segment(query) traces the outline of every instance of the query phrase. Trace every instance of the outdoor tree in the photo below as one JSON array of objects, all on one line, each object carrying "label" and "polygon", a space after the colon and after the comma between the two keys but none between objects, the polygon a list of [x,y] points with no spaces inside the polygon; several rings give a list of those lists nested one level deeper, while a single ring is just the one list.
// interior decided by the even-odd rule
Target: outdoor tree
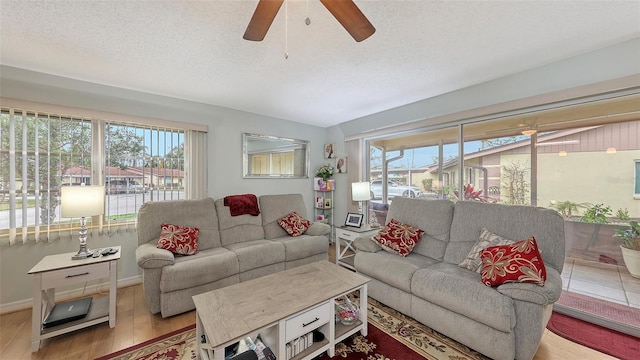
[{"label": "outdoor tree", "polygon": [[169,152],[165,156],[165,167],[168,168],[175,169],[184,170],[184,143],[182,143],[175,147]]},{"label": "outdoor tree", "polygon": [[518,137],[514,136],[509,136],[511,137],[504,137],[489,139],[481,140],[481,149],[483,150],[492,148],[509,144],[514,143],[520,140]]},{"label": "outdoor tree", "polygon": [[429,179],[431,178],[427,179],[422,179],[422,184],[424,189],[429,192],[433,190],[433,179]]},{"label": "outdoor tree", "polygon": [[107,135],[105,143],[106,159],[107,166],[118,167],[116,168],[124,169],[131,167],[143,166],[142,159],[146,149],[144,142],[144,135],[136,134],[135,130],[128,127],[115,125],[106,125],[106,131]]},{"label": "outdoor tree", "polygon": [[[91,122],[59,117],[41,117],[37,118],[33,115],[14,115],[12,124],[10,114],[3,113],[0,117],[0,188],[7,191],[10,187],[11,171],[15,174],[16,186],[21,186],[18,190],[25,189],[28,194],[35,194],[37,188],[39,194],[38,201],[40,224],[49,224],[53,222],[59,201],[59,189],[65,180],[64,176],[70,168],[91,169],[91,138],[92,126]],[[144,136],[136,135],[134,131],[116,127],[108,127],[106,146],[112,156],[108,157],[107,165],[120,167],[135,166],[137,157],[144,153]],[[9,150],[12,142],[15,150],[13,157]]]},{"label": "outdoor tree", "polygon": [[518,162],[513,162],[502,167],[502,187],[504,191],[502,192],[506,198],[505,203],[509,204],[528,205],[529,203],[529,199],[527,195],[530,193],[530,186],[526,180],[530,170],[527,164],[522,164]]},{"label": "outdoor tree", "polygon": [[[0,154],[0,182],[5,190],[10,188],[11,170],[15,173],[16,186],[20,186],[19,190],[25,189],[29,195],[39,190],[38,204],[40,212],[40,223],[45,224],[51,223],[55,217],[55,210],[58,205],[58,192],[63,179],[61,175],[68,169],[75,166],[90,167],[91,123],[55,117],[37,118],[33,115],[14,115],[13,127],[9,115],[3,113],[0,119],[0,136],[3,150]],[[8,150],[11,146],[12,138],[15,151],[13,163]]]}]

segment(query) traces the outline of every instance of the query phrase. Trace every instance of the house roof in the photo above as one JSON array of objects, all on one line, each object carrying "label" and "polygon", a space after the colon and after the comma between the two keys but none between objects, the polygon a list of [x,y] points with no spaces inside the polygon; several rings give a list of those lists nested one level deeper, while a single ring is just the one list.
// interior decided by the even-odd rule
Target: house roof
[{"label": "house roof", "polygon": [[[464,160],[466,161],[474,159],[523,147],[530,145],[530,138],[528,137],[525,139],[504,145],[496,146],[491,148],[478,151],[464,155]],[[539,135],[537,139],[537,143],[551,142],[551,141],[572,135],[592,130],[600,126],[592,126],[594,127],[589,127],[557,131],[551,133]],[[443,163],[443,169],[454,165],[458,163],[458,157],[456,157]],[[438,171],[438,164],[433,164],[428,166],[426,171],[433,173]]]},{"label": "house roof", "polygon": [[179,169],[163,168],[152,168],[136,167],[132,167],[128,169],[128,170],[139,175],[146,175],[150,174],[154,176],[171,177],[184,177],[184,171]]},{"label": "house roof", "polygon": [[[242,36],[257,4],[257,0],[237,1],[144,1],[126,0],[115,3],[102,1],[0,1],[0,62],[4,65],[105,85],[205,103],[323,127],[333,125],[527,70],[640,37],[640,1],[582,1],[354,1],[376,28],[376,34],[358,44],[354,41],[319,1],[290,0],[283,4],[263,42],[245,41]],[[304,21],[307,16],[312,20],[308,27]]]}]

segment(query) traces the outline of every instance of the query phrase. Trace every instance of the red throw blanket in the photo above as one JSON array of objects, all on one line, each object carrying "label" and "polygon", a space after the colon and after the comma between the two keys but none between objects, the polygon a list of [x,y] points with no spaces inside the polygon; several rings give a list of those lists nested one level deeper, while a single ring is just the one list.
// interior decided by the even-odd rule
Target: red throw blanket
[{"label": "red throw blanket", "polygon": [[224,205],[229,207],[230,209],[231,216],[237,216],[241,215],[248,214],[255,216],[260,214],[257,197],[253,194],[243,194],[239,195],[232,195],[224,197]]}]

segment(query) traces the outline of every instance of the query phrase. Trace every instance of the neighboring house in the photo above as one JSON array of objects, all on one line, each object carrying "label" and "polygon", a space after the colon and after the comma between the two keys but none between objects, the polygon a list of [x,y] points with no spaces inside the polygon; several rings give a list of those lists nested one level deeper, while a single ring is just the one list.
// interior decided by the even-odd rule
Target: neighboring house
[{"label": "neighboring house", "polygon": [[[465,170],[463,176],[464,184],[471,184],[491,200],[510,203],[516,202],[510,189],[517,188],[509,178],[516,170],[521,172],[524,188],[524,203],[538,206],[549,207],[556,202],[569,201],[578,203],[603,204],[611,207],[614,212],[618,209],[627,209],[632,217],[640,217],[640,143],[640,121],[629,122],[560,131],[547,134],[539,134],[537,141],[536,176],[529,176],[532,168],[531,153],[531,143],[529,139],[465,155]],[[443,186],[455,188],[460,180],[457,158],[443,165]],[[426,171],[435,182],[438,178],[438,168],[435,164]],[[531,194],[535,190],[534,203],[531,204]]]},{"label": "neighboring house", "polygon": [[184,177],[184,171],[178,169],[160,168],[134,167],[130,167],[129,171],[144,179],[144,184],[148,186],[166,186],[179,187],[183,185]]},{"label": "neighboring house", "polygon": [[[182,186],[184,178],[184,171],[177,169],[156,168],[136,167],[130,167],[126,169],[121,169],[117,167],[106,167],[105,172],[105,179],[107,183],[113,180],[119,180],[134,181],[149,186],[169,186]],[[63,178],[63,183],[77,185],[83,183],[90,185],[91,171],[80,167],[71,167],[65,171]]]}]

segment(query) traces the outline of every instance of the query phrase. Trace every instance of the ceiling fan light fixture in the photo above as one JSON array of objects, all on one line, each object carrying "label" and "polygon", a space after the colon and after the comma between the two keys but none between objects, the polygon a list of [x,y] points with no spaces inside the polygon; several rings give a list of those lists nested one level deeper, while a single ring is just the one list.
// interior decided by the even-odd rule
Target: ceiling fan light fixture
[{"label": "ceiling fan light fixture", "polygon": [[526,129],[521,131],[521,134],[524,135],[530,136],[536,134],[537,132],[537,130],[535,129]]}]

